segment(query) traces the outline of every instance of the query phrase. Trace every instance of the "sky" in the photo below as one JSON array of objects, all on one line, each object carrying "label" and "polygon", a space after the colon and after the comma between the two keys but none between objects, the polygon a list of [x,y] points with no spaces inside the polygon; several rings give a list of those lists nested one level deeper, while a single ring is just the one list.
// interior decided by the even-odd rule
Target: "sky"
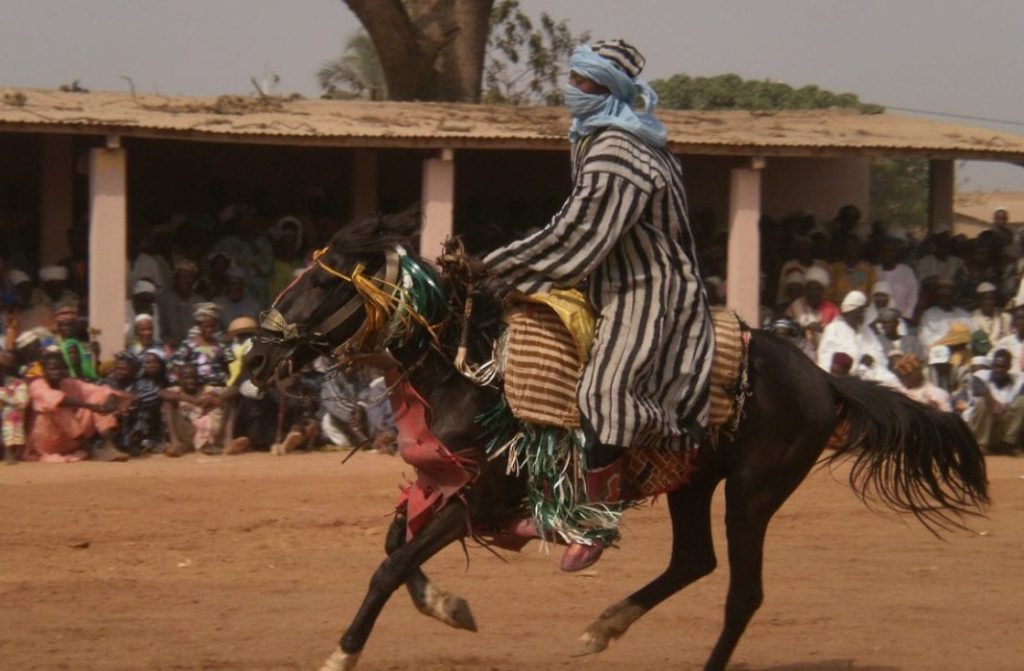
[{"label": "sky", "polygon": [[[574,33],[589,30],[595,38],[621,37],[635,44],[647,57],[646,79],[681,73],[706,76],[732,72],[748,78],[780,80],[795,86],[814,84],[833,91],[857,93],[862,100],[887,106],[1008,121],[1012,123],[941,117],[936,118],[1024,135],[1024,50],[1019,46],[1024,22],[1023,0],[520,0],[523,8],[531,17],[547,11],[554,19],[567,19]],[[127,76],[139,91],[195,95],[253,92],[250,80],[274,72],[281,78],[277,91],[319,95],[314,73],[320,64],[340,53],[345,39],[361,26],[341,0],[5,0],[0,20],[0,86],[55,87],[76,79],[92,90],[128,90]],[[957,172],[960,189],[1024,190],[1024,167],[974,163]]]}]

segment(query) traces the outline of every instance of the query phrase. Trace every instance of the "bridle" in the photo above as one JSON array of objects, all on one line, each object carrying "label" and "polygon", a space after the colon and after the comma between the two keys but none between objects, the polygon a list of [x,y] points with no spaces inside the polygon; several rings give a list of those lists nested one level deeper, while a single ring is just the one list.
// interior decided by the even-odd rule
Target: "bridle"
[{"label": "bridle", "polygon": [[[257,342],[290,348],[289,355],[304,344],[320,354],[328,354],[337,347],[362,349],[370,333],[379,328],[382,310],[387,310],[395,300],[394,296],[400,289],[397,284],[400,268],[400,252],[393,248],[385,250],[386,262],[374,275],[366,277],[364,264],[359,263],[348,275],[331,266],[323,258],[331,250],[329,246],[314,252],[312,264],[277,296],[271,307],[260,315],[260,331]],[[315,266],[353,286],[357,294],[314,326],[304,328],[298,324],[289,322],[276,307],[288,292]],[[355,334],[339,346],[333,346],[328,339],[329,334],[342,325],[361,309],[366,309],[368,318]]]}]

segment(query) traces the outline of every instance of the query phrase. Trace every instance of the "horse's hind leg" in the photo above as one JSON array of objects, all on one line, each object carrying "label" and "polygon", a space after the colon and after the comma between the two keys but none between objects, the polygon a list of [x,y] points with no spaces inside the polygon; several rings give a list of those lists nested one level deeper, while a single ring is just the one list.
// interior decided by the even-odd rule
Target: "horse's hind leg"
[{"label": "horse's hind leg", "polygon": [[590,625],[582,636],[577,654],[589,654],[603,651],[610,641],[623,635],[634,622],[651,609],[689,584],[712,572],[717,567],[711,530],[710,503],[718,480],[707,480],[683,487],[668,495],[668,505],[671,516],[673,539],[671,559],[666,570],[647,585],[625,599],[609,607]]},{"label": "horse's hind leg", "polygon": [[354,619],[340,639],[339,646],[322,667],[320,671],[348,671],[354,668],[376,621],[387,600],[399,586],[408,581],[413,572],[432,556],[452,542],[464,536],[466,532],[466,513],[464,503],[453,499],[411,540],[397,548],[378,568],[371,579],[369,589]]},{"label": "horse's hind leg", "polygon": [[[414,604],[419,611],[452,627],[477,632],[477,627],[468,603],[461,597],[441,589],[431,582],[420,567],[415,567],[405,583]],[[388,531],[385,544],[386,553],[390,556],[405,543],[406,533],[406,517],[402,514],[397,514]]]}]

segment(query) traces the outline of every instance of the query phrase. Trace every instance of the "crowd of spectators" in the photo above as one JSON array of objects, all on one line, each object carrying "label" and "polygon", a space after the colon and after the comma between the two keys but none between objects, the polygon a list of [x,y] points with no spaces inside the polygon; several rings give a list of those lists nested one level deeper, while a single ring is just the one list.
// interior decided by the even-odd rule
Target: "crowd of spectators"
[{"label": "crowd of spectators", "polygon": [[[101,353],[83,311],[88,302],[88,262],[82,229],[73,226],[67,237],[71,254],[61,262],[31,271],[18,255],[1,253],[4,315],[0,323],[0,402],[5,460],[73,461],[88,457],[113,461],[156,452],[175,457],[190,451],[225,454],[264,449],[279,454],[323,444],[363,446],[392,451],[395,439],[383,381],[379,376],[345,371],[323,358],[302,372],[299,394],[260,391],[248,382],[241,362],[256,332],[259,314],[301,273],[311,255],[338,227],[321,205],[311,204],[307,215],[269,219],[248,206],[225,207],[217,216],[179,217],[131,237],[124,350]],[[1021,393],[1024,358],[1024,241],[1008,224],[1005,210],[996,210],[991,227],[973,239],[954,235],[948,227],[908,229],[863,222],[857,207],[844,206],[833,221],[817,222],[807,215],[762,222],[762,325],[790,340],[823,369],[837,375],[854,375],[898,388],[917,400],[963,416],[987,452],[1019,452],[1024,406]],[[697,213],[694,223],[711,303],[725,303],[724,240],[706,231],[710,217]]]},{"label": "crowd of spectators", "polygon": [[321,358],[302,372],[300,393],[261,391],[249,382],[241,363],[255,336],[260,313],[302,272],[312,251],[331,235],[336,225],[312,206],[308,217],[284,216],[272,223],[248,206],[230,206],[215,217],[179,218],[138,235],[129,259],[124,350],[101,353],[85,311],[88,301],[88,263],[80,227],[71,228],[68,239],[71,254],[65,261],[33,270],[14,254],[0,254],[3,308],[0,341],[0,402],[5,462],[32,460],[64,462],[93,459],[115,462],[155,453],[175,458],[191,451],[228,455],[263,449],[279,454],[330,444],[393,451],[395,438],[384,384],[374,375],[341,370],[332,362]]},{"label": "crowd of spectators", "polygon": [[[918,401],[963,417],[987,453],[1020,453],[1022,444],[1024,340],[1024,239],[1008,225],[1005,209],[996,209],[991,226],[974,239],[954,235],[947,225],[911,233],[905,227],[862,223],[857,207],[845,206],[831,223],[821,224],[806,216],[764,226],[769,252],[763,260],[767,273],[762,292],[763,326],[792,341],[821,368],[837,375],[853,375],[897,388]],[[723,302],[726,283],[712,278],[709,290],[713,302]]]}]

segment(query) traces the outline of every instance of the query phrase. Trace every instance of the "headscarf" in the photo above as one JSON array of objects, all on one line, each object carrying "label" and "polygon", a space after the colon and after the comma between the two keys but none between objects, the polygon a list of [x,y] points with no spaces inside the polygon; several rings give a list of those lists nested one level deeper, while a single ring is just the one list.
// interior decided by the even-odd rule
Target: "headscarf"
[{"label": "headscarf", "polygon": [[74,338],[70,338],[65,340],[58,345],[61,354],[69,370],[69,377],[75,378],[79,377],[74,368],[69,354],[70,348],[75,348],[78,350],[81,368],[81,378],[87,380],[95,380],[99,379],[91,353],[81,342]]},{"label": "headscarf", "polygon": [[[635,75],[630,76],[612,60],[598,54],[590,45],[582,44],[575,49],[569,60],[569,69],[608,88],[611,93],[604,95],[586,94],[570,84],[564,88],[565,101],[574,118],[569,133],[570,140],[574,143],[602,128],[609,127],[621,128],[640,137],[645,142],[656,147],[663,147],[667,140],[667,133],[663,125],[654,116],[658,100],[657,94],[644,80]],[[639,98],[643,104],[643,111],[634,110],[633,103]]]}]

